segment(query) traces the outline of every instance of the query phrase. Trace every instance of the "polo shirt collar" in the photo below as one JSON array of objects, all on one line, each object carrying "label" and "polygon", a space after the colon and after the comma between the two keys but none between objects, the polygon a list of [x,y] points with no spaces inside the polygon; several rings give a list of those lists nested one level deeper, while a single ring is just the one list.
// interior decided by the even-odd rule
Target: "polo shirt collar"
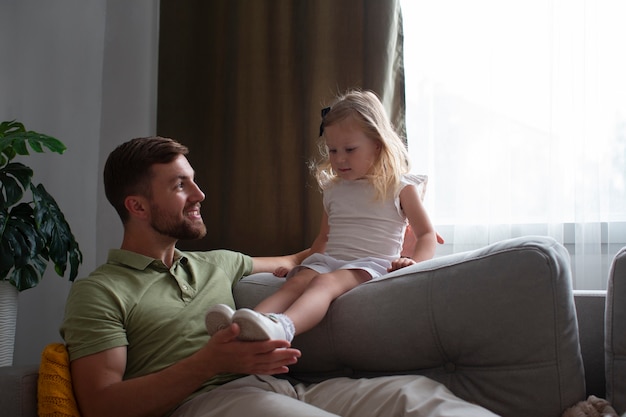
[{"label": "polo shirt collar", "polygon": [[[107,263],[112,263],[124,265],[137,270],[144,270],[151,265],[157,265],[164,268],[165,267],[161,261],[156,259],[133,252],[121,249],[110,249],[108,255]],[[175,248],[174,259],[174,263],[180,262],[186,265],[187,259],[181,251]]]}]

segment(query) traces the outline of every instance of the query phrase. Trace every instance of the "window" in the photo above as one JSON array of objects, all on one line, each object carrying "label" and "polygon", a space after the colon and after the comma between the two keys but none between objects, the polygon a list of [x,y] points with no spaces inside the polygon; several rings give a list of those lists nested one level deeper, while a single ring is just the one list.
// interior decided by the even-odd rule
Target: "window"
[{"label": "window", "polygon": [[626,3],[620,0],[529,0],[522,2],[504,2],[496,0],[401,0],[404,25],[404,51],[407,111],[407,138],[415,172],[428,174],[430,178],[426,204],[433,221],[448,243],[441,253],[470,249],[511,237],[532,234],[552,236],[567,247],[572,258],[575,289],[605,289],[610,261],[615,252],[626,243],[626,54],[621,53],[626,37]]}]

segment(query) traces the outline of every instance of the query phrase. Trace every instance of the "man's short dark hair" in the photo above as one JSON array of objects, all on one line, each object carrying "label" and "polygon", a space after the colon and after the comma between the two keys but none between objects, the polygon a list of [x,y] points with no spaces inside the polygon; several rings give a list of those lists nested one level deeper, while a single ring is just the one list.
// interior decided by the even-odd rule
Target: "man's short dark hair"
[{"label": "man's short dark hair", "polygon": [[155,137],[135,138],[120,145],[110,153],[105,164],[103,177],[106,197],[117,212],[124,224],[128,220],[129,215],[125,207],[125,198],[130,195],[141,195],[150,198],[150,183],[152,172],[151,167],[155,164],[163,164],[170,163],[180,155],[188,155],[188,148],[173,139],[155,136]]}]

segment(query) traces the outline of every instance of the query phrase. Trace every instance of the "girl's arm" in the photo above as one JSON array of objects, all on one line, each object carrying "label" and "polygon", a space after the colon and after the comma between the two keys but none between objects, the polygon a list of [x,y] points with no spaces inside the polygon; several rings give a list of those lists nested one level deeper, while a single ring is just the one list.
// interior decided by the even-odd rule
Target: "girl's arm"
[{"label": "girl's arm", "polygon": [[329,228],[328,220],[328,216],[325,210],[324,210],[320,224],[320,230],[310,249],[310,254],[317,253],[324,253],[325,251],[328,238]]},{"label": "girl's arm", "polygon": [[406,255],[411,258],[402,258],[393,262],[390,271],[398,269],[422,261],[430,259],[434,256],[437,242],[437,236],[426,210],[423,205],[416,186],[412,185],[407,185],[402,190],[399,197],[401,206],[408,220],[416,241],[412,253]]}]

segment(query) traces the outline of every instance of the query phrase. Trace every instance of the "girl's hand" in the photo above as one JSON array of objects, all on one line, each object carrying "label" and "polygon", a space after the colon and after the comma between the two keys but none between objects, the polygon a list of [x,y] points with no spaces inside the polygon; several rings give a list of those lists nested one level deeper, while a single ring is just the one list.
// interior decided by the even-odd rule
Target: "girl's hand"
[{"label": "girl's hand", "polygon": [[391,265],[388,269],[388,272],[391,272],[414,264],[417,263],[412,259],[408,257],[402,257],[392,261]]},{"label": "girl's hand", "polygon": [[282,266],[277,268],[276,268],[273,273],[275,276],[280,277],[286,277],[290,270],[289,268],[283,267]]}]

